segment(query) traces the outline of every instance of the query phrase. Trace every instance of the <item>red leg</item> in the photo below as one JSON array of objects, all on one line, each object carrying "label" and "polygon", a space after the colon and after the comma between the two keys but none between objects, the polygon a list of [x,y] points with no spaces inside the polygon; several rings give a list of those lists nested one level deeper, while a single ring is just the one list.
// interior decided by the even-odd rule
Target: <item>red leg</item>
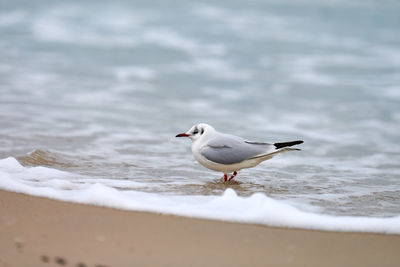
[{"label": "red leg", "polygon": [[233,179],[235,179],[233,178],[237,175],[237,171],[234,171],[233,175],[230,177],[228,181],[231,181]]},{"label": "red leg", "polygon": [[225,183],[228,179],[228,175],[226,174],[224,174],[223,179],[224,177],[224,181]]}]

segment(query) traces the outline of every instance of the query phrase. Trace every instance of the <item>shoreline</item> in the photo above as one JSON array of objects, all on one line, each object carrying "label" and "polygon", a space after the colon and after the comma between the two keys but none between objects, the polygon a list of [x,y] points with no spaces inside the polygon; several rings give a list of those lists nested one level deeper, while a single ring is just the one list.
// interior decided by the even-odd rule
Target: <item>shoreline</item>
[{"label": "shoreline", "polygon": [[66,202],[0,190],[0,266],[74,266],[78,267],[101,266],[261,266],[269,265],[274,266],[398,266],[400,259],[400,236],[387,234],[340,232],[279,228],[265,226],[191,218],[134,211],[130,211]]}]

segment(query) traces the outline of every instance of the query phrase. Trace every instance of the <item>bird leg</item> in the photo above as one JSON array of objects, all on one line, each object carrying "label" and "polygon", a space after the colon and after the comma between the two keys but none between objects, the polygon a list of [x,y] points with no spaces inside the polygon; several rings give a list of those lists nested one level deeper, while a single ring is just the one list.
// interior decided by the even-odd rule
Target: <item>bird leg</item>
[{"label": "bird leg", "polygon": [[224,178],[224,182],[226,182],[228,180],[228,176],[225,172],[223,178]]},{"label": "bird leg", "polygon": [[233,178],[237,175],[237,171],[234,171],[233,176],[232,174],[228,181],[231,181],[233,179],[235,179]]}]

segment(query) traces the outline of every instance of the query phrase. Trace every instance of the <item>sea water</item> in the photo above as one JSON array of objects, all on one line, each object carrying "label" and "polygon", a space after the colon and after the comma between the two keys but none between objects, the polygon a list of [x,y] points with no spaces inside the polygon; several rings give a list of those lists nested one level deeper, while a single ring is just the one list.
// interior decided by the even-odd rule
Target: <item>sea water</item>
[{"label": "sea water", "polygon": [[[279,226],[334,230],[400,233],[400,16],[400,3],[396,1],[323,1],[309,0],[287,1],[116,1],[0,1],[0,189],[65,200],[120,208]],[[240,171],[234,183],[225,184],[220,179],[222,175],[200,166],[192,157],[189,140],[175,139],[177,133],[184,132],[197,122],[207,122],[220,131],[238,135],[253,141],[276,142],[304,139],[301,150],[282,154],[253,168]]]}]

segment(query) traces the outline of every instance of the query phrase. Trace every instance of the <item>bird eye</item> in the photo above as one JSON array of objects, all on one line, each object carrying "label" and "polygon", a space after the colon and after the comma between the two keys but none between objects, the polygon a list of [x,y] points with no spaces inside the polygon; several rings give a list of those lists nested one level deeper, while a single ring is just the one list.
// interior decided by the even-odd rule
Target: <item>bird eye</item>
[{"label": "bird eye", "polygon": [[198,132],[198,130],[195,130],[193,133],[195,136]]}]

